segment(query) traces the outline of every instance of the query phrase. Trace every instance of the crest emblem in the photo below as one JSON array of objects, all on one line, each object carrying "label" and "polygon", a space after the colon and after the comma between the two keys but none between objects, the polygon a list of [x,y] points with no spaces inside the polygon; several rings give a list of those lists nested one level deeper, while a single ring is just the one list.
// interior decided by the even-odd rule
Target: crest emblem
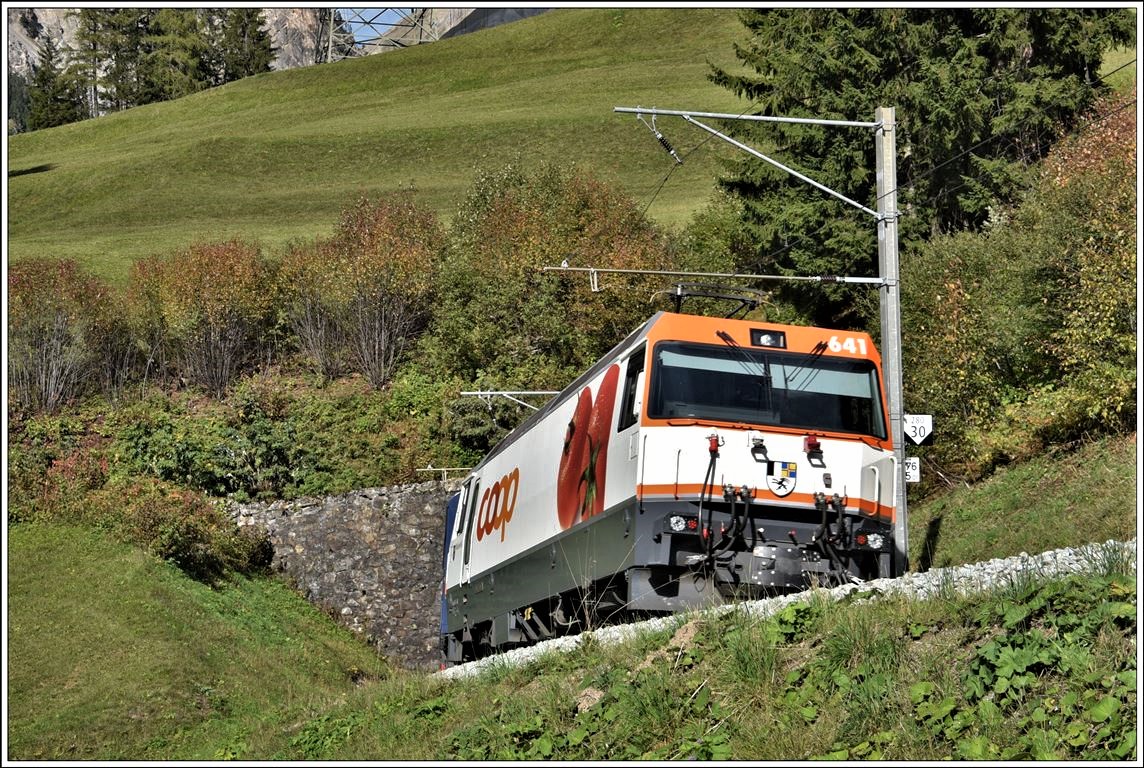
[{"label": "crest emblem", "polygon": [[795,488],[797,477],[797,466],[795,462],[773,461],[767,461],[767,484],[769,488],[776,496],[784,497],[790,494]]}]

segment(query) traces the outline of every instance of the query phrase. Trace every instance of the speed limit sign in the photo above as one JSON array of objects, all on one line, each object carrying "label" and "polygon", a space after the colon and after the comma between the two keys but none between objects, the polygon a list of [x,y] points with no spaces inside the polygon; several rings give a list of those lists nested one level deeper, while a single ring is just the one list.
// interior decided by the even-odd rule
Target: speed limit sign
[{"label": "speed limit sign", "polygon": [[903,414],[903,429],[907,442],[920,446],[933,444],[933,432],[932,415],[919,415]]}]

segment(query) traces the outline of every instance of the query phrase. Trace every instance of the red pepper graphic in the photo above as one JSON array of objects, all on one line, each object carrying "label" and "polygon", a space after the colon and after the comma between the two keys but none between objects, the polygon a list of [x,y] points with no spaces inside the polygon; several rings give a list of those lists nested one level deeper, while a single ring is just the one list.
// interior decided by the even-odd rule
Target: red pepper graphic
[{"label": "red pepper graphic", "polygon": [[561,529],[567,529],[577,522],[583,508],[588,487],[585,481],[585,470],[589,456],[589,423],[592,407],[592,397],[589,388],[584,388],[580,394],[574,414],[568,424],[560,462],[557,487],[557,510]]}]

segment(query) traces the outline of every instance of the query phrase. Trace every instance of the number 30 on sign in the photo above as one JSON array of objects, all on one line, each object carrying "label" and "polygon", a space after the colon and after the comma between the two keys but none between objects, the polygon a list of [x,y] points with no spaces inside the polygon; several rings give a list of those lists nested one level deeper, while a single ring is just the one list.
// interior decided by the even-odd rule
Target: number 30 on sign
[{"label": "number 30 on sign", "polygon": [[933,434],[932,415],[916,415],[904,414],[903,419],[903,429],[907,442],[917,445],[933,445]]}]

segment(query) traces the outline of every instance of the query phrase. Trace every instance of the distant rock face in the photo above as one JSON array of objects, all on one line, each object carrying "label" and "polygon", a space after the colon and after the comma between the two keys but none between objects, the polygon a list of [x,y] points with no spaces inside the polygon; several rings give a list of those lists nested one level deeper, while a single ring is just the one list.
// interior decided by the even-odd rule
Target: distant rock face
[{"label": "distant rock face", "polygon": [[[78,24],[72,13],[79,9],[57,8],[7,8],[8,52],[8,72],[28,77],[31,70],[38,62],[40,42],[44,36],[50,37],[62,46],[73,45]],[[320,36],[319,8],[263,8],[263,13],[277,54],[272,66],[276,71],[315,64],[315,52]]]},{"label": "distant rock face", "polygon": [[71,18],[67,9],[7,8],[8,52],[8,70],[10,74],[15,73],[27,76],[34,65],[38,63],[40,41],[45,35],[57,41],[73,39],[77,24],[75,19]]},{"label": "distant rock face", "polygon": [[[361,52],[366,54],[392,50],[503,24],[542,12],[547,9],[426,8],[403,17],[387,32],[361,45]],[[50,37],[62,48],[73,45],[78,22],[71,14],[78,9],[60,8],[7,8],[8,72],[29,78],[31,70],[38,62],[40,44],[44,36]],[[262,8],[276,54],[271,68],[282,70],[312,65],[325,58],[325,52],[319,53],[318,48],[326,39],[320,8]]]},{"label": "distant rock face", "polygon": [[276,56],[272,66],[275,71],[313,65],[316,61],[316,49],[322,36],[318,8],[263,8],[263,13],[266,20],[266,26],[271,34]]}]

